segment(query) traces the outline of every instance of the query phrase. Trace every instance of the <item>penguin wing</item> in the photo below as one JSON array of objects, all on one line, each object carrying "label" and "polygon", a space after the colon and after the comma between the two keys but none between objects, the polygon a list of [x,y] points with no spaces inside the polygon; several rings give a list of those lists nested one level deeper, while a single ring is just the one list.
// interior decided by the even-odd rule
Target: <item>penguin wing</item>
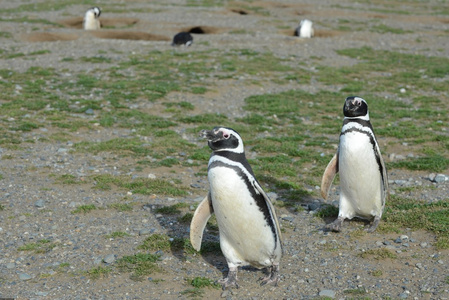
[{"label": "penguin wing", "polygon": [[210,191],[207,195],[199,205],[195,211],[194,215],[191,222],[190,229],[190,240],[193,247],[196,251],[200,250],[204,229],[209,219],[213,212],[213,208],[212,205]]},{"label": "penguin wing", "polygon": [[337,152],[328,164],[323,175],[321,185],[321,194],[323,198],[323,199],[327,199],[331,185],[335,177],[338,172],[338,152]]},{"label": "penguin wing", "polygon": [[376,156],[378,157],[378,161],[380,162],[381,169],[382,175],[381,173],[382,181],[382,206],[386,205],[385,204],[386,199],[389,197],[388,186],[388,177],[387,172],[384,161],[381,154],[377,142],[376,144]]},{"label": "penguin wing", "polygon": [[276,215],[274,207],[270,199],[266,194],[256,179],[254,182],[254,185],[258,192],[263,196],[269,210],[271,216],[274,220],[276,228],[276,231],[278,235],[280,240],[282,241],[282,235],[281,235],[279,223],[277,218]]}]

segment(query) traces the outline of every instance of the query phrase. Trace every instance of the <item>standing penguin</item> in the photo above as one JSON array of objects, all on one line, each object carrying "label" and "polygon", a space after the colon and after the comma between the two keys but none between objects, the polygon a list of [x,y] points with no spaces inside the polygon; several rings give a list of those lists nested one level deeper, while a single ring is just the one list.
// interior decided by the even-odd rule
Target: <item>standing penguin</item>
[{"label": "standing penguin", "polygon": [[296,29],[295,32],[295,36],[297,36],[303,38],[312,38],[314,35],[313,23],[309,20],[307,19],[305,19],[301,21],[299,25]]},{"label": "standing penguin", "polygon": [[99,7],[91,7],[86,13],[83,22],[83,28],[86,30],[98,30],[102,27],[101,26],[99,18],[101,13],[101,11]]},{"label": "standing penguin", "polygon": [[207,139],[209,147],[213,150],[208,165],[208,179],[210,186],[210,190],[208,194],[195,211],[190,228],[190,239],[193,246],[196,250],[200,250],[203,231],[210,216],[214,212],[217,220],[220,238],[220,246],[229,267],[228,277],[219,281],[225,289],[229,287],[238,287],[237,278],[237,271],[239,266],[250,265],[257,268],[268,268],[268,276],[262,279],[262,285],[272,283],[276,286],[279,280],[279,265],[282,253],[280,229],[273,205],[268,197],[256,179],[252,170],[245,156],[243,142],[239,134],[231,128],[215,127],[214,129],[201,131],[201,136]]},{"label": "standing penguin", "polygon": [[344,220],[356,217],[371,220],[372,224],[366,231],[374,232],[380,221],[388,194],[388,181],[386,168],[369,118],[368,106],[365,100],[359,97],[347,97],[343,107],[344,119],[337,152],[327,166],[323,175],[321,186],[321,194],[323,198],[327,199],[332,181],[338,171],[340,175],[340,185],[339,214],[337,220],[326,226],[332,231],[340,231]]}]

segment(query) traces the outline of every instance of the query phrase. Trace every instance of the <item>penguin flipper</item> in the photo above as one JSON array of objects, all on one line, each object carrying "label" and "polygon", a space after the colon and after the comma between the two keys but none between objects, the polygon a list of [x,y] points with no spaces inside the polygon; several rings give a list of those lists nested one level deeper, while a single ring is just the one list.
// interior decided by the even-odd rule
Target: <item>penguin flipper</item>
[{"label": "penguin flipper", "polygon": [[271,215],[275,222],[276,230],[280,240],[282,241],[282,235],[279,229],[280,228],[278,220],[276,216],[275,210],[273,205],[270,199],[260,185],[257,180],[254,183],[254,185],[259,193],[263,195],[265,201],[269,209]]},{"label": "penguin flipper", "polygon": [[321,194],[322,198],[327,200],[330,189],[332,183],[335,177],[338,172],[338,151],[333,157],[327,166],[323,175],[321,185]]},{"label": "penguin flipper", "polygon": [[190,229],[190,240],[193,247],[196,251],[200,251],[203,234],[204,229],[207,223],[213,212],[213,208],[212,205],[210,191],[207,195],[199,205],[195,211],[194,215],[191,222]]}]

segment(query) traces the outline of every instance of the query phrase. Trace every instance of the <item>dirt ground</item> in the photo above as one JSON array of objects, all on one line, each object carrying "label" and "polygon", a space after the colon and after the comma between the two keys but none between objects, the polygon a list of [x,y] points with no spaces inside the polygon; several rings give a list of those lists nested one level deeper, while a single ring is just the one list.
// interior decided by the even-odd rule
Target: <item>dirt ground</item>
[{"label": "dirt ground", "polygon": [[[184,299],[192,297],[207,299],[317,299],[321,297],[340,299],[449,299],[448,251],[434,248],[435,237],[428,232],[405,229],[400,233],[382,234],[378,233],[357,235],[363,222],[347,222],[342,233],[331,233],[323,230],[326,220],[319,219],[307,210],[295,213],[285,208],[277,208],[284,232],[284,254],[281,264],[281,281],[278,287],[260,287],[257,281],[264,273],[249,267],[239,271],[240,288],[223,294],[219,289],[205,288],[193,297],[187,280],[199,276],[216,280],[226,275],[227,269],[224,257],[217,255],[187,255],[174,251],[161,253],[164,272],[156,273],[140,281],[130,280],[130,273],[114,272],[98,279],[92,279],[81,271],[104,265],[103,259],[112,253],[115,258],[136,253],[136,248],[146,237],[142,230],[182,237],[188,237],[188,226],[177,221],[177,216],[156,215],[147,207],[185,202],[197,203],[207,192],[207,180],[193,175],[199,168],[141,170],[159,177],[177,178],[187,185],[196,185],[194,192],[187,197],[165,198],[132,195],[133,202],[140,204],[138,209],[125,213],[106,208],[91,214],[70,214],[77,205],[89,202],[103,208],[131,195],[117,190],[107,191],[55,183],[50,174],[76,173],[89,174],[120,171],[123,165],[136,163],[129,158],[108,160],[107,156],[64,151],[67,145],[50,145],[36,138],[52,132],[24,132],[24,137],[38,141],[19,150],[0,149],[1,156],[11,155],[15,158],[1,161],[3,178],[0,182],[1,202],[6,208],[0,214],[0,279],[0,298],[33,299]],[[169,51],[173,35],[182,30],[194,32],[194,44],[189,48],[176,51],[201,51],[211,49],[249,49],[271,52],[280,57],[294,53],[306,62],[310,56],[322,57],[321,64],[335,67],[355,64],[355,60],[335,54],[338,49],[367,46],[374,48],[426,55],[449,57],[448,36],[449,17],[434,12],[444,2],[388,1],[297,1],[293,0],[228,2],[224,5],[191,5],[202,1],[119,1],[122,9],[118,12],[103,10],[101,18],[104,29],[87,33],[81,29],[82,17],[88,6],[79,4],[48,11],[14,11],[30,1],[1,1],[1,32],[11,32],[11,37],[1,35],[1,50],[27,54],[43,50],[51,52],[34,57],[0,58],[0,68],[23,72],[33,66],[50,67],[62,72],[89,73],[95,68],[107,68],[127,59],[129,54],[142,54],[154,50]],[[202,95],[168,94],[167,99],[194,103],[195,113],[220,112],[232,119],[244,115],[243,99],[251,95],[279,92],[296,88],[315,93],[324,87],[320,84],[287,84],[280,86],[273,83],[263,87],[243,85],[235,81],[217,82],[213,92]],[[81,130],[73,135],[73,142],[88,140],[103,140],[130,135],[126,130],[110,130],[99,127],[97,131]],[[35,254],[16,250],[23,244],[49,237],[60,245],[49,253]],[[314,22],[316,36],[311,39],[299,39],[292,35],[300,20],[308,18]],[[76,64],[61,59],[95,56],[103,50],[112,62],[94,66],[88,62]],[[425,172],[395,171],[390,180],[424,180]],[[379,24],[410,31],[404,34],[369,32],[368,25]],[[350,32],[340,28],[342,20],[360,24],[359,30]],[[123,239],[106,239],[105,235],[116,231],[127,231],[131,235]],[[448,191],[447,184],[439,189],[429,190],[427,197],[442,197]],[[53,23],[7,21],[19,17],[48,20]],[[387,249],[397,257],[380,258],[373,253],[380,249]],[[45,198],[45,211],[38,214],[35,202]],[[194,143],[202,143],[193,136],[187,136]],[[69,266],[58,269],[62,263]],[[242,34],[231,33],[244,30]]]}]

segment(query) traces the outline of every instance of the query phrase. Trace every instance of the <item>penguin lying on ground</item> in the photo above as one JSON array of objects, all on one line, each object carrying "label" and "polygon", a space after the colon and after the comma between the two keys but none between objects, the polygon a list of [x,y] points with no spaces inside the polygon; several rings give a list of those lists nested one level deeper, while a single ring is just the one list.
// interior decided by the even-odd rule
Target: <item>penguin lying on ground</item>
[{"label": "penguin lying on ground", "polygon": [[83,28],[86,30],[98,30],[102,27],[101,26],[99,18],[101,13],[101,11],[99,7],[91,7],[86,13],[83,22]]},{"label": "penguin lying on ground", "polygon": [[295,32],[295,36],[297,36],[303,38],[312,38],[314,35],[314,30],[312,26],[313,24],[310,20],[306,19],[305,19],[301,21],[299,25],[296,29]]},{"label": "penguin lying on ground", "polygon": [[262,279],[262,284],[277,284],[279,280],[279,265],[282,253],[280,229],[273,205],[254,176],[253,172],[245,156],[243,142],[239,134],[231,128],[215,127],[214,129],[201,131],[201,136],[207,139],[209,147],[213,150],[208,165],[208,179],[210,186],[210,190],[208,194],[195,211],[190,228],[190,239],[193,246],[196,250],[200,250],[203,232],[207,222],[212,213],[215,213],[220,235],[220,247],[226,259],[229,268],[228,277],[219,281],[225,289],[229,287],[238,287],[237,278],[237,271],[239,266],[250,265],[257,268],[268,268],[268,276]]},{"label": "penguin lying on ground", "polygon": [[344,120],[337,152],[327,166],[323,175],[321,186],[321,194],[323,198],[327,199],[331,184],[338,171],[340,175],[340,185],[339,214],[337,220],[326,226],[331,230],[340,231],[344,220],[356,217],[372,220],[372,224],[368,229],[369,233],[375,231],[380,221],[388,194],[388,182],[387,173],[369,117],[368,105],[365,100],[359,97],[347,97],[343,108]]},{"label": "penguin lying on ground", "polygon": [[173,41],[171,45],[174,46],[178,46],[182,45],[189,46],[193,43],[193,39],[192,35],[188,32],[180,32],[174,36]]}]

